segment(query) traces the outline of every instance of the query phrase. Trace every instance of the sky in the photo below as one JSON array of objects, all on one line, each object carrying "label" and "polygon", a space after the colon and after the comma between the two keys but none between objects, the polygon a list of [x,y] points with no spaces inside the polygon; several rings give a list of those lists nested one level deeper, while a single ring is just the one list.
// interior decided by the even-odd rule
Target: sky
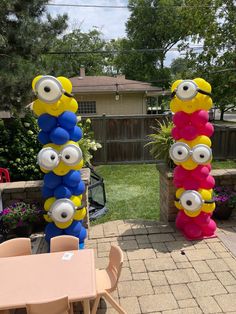
[{"label": "sky", "polygon": [[[103,33],[103,38],[106,40],[121,38],[126,37],[125,28],[125,24],[128,19],[130,15],[130,11],[125,8],[95,8],[77,7],[66,7],[48,6],[48,10],[51,15],[55,16],[59,14],[67,13],[69,17],[69,23],[68,32],[79,27],[83,32],[87,32],[95,27],[96,28]],[[53,0],[49,3],[66,4],[92,5],[117,6],[128,6],[128,0]],[[179,53],[176,51],[172,51],[167,54],[165,64],[168,67],[173,59],[179,57]]]}]

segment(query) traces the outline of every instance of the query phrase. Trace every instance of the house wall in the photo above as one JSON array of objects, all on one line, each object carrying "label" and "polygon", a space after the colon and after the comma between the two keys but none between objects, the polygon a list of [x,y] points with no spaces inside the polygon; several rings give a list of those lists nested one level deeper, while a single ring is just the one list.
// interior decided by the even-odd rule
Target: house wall
[{"label": "house wall", "polygon": [[101,114],[112,115],[119,115],[142,114],[146,114],[146,100],[143,93],[130,93],[120,94],[120,99],[115,101],[115,93],[111,94],[95,94],[75,96],[78,102],[83,101],[96,101],[96,105],[97,115],[103,115]]}]

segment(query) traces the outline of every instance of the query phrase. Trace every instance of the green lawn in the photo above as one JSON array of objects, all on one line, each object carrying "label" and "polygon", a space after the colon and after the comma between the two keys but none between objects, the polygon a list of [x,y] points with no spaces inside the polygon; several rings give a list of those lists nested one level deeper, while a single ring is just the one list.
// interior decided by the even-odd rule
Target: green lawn
[{"label": "green lawn", "polygon": [[154,164],[141,164],[136,165],[114,165],[100,166],[96,167],[96,170],[104,179],[107,198],[107,207],[109,210],[105,216],[97,220],[93,223],[101,223],[107,221],[130,218],[151,219],[155,220],[159,218],[159,174]]},{"label": "green lawn", "polygon": [[[135,218],[156,220],[159,219],[159,173],[156,169],[156,164],[133,164],[131,165],[109,165],[96,167],[95,171],[104,178],[107,200],[107,207],[109,211],[106,215],[91,224],[97,224],[109,221],[121,219],[130,219]],[[229,161],[215,161],[212,163],[213,169],[236,168],[236,162],[228,160]]]}]

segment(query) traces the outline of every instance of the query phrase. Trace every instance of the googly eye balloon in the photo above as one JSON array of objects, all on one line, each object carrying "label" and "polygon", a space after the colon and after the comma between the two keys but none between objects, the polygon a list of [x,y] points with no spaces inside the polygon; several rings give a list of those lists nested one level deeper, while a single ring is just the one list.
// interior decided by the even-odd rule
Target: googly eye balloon
[{"label": "googly eye balloon", "polygon": [[46,200],[44,206],[45,212],[44,217],[48,224],[45,230],[45,238],[49,243],[52,237],[65,234],[72,235],[79,238],[79,247],[83,249],[85,237],[87,233],[85,229],[82,225],[82,221],[86,214],[86,208],[82,202],[82,195],[85,190],[85,185],[81,178],[79,170],[83,167],[83,157],[82,152],[77,142],[82,138],[83,134],[81,129],[77,125],[77,118],[76,113],[78,105],[72,94],[72,85],[69,79],[62,77],[55,77],[48,75],[40,75],[35,78],[32,83],[32,88],[37,99],[33,103],[33,108],[34,112],[38,117],[38,123],[40,130],[38,137],[39,141],[45,146],[38,152],[37,161],[41,170],[45,173],[42,194]]},{"label": "googly eye balloon", "polygon": [[210,174],[211,167],[210,163],[212,159],[211,141],[209,137],[213,135],[214,129],[212,124],[208,122],[209,116],[207,111],[211,108],[212,104],[210,84],[200,77],[195,79],[179,80],[174,83],[171,88],[171,99],[170,107],[172,112],[175,113],[173,117],[174,127],[171,132],[172,136],[176,141],[170,148],[169,153],[171,158],[177,166],[174,171],[174,177],[173,182],[177,189],[176,194],[175,206],[179,211],[176,218],[176,227],[180,229],[187,239],[191,240],[215,236],[216,225],[210,217],[215,207],[214,201],[212,199],[212,189],[215,183],[214,179]]}]

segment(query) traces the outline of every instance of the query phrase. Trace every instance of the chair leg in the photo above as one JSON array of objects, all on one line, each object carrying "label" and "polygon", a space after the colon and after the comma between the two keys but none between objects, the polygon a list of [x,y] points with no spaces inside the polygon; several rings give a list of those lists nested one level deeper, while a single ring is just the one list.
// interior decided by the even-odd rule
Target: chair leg
[{"label": "chair leg", "polygon": [[70,303],[70,309],[69,313],[72,314],[74,314],[73,305],[73,303]]},{"label": "chair leg", "polygon": [[102,296],[98,295],[95,300],[92,308],[91,314],[96,314],[99,303],[101,297]]},{"label": "chair leg", "polygon": [[105,292],[103,295],[106,300],[116,309],[118,313],[123,314],[127,314],[121,307],[112,297],[108,292]]}]

